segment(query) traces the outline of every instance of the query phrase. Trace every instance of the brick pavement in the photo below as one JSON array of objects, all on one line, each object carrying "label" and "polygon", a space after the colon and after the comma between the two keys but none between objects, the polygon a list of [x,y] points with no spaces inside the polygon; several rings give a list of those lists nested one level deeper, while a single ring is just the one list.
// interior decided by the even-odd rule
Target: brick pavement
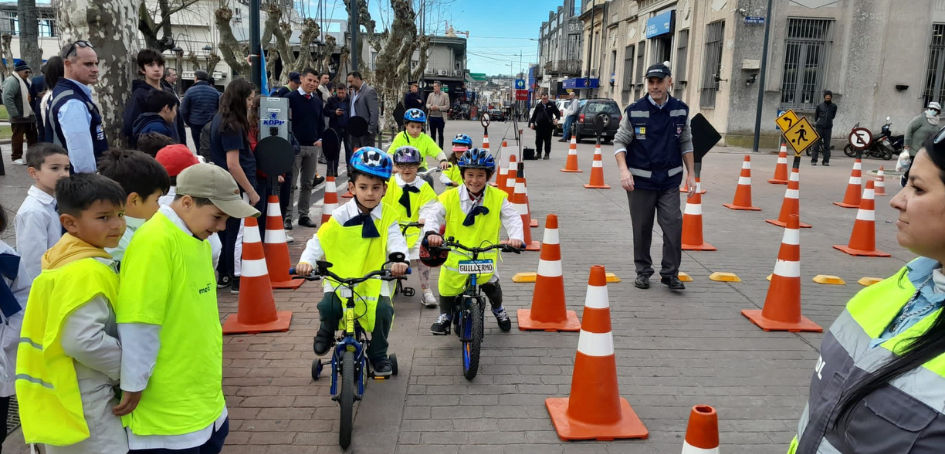
[{"label": "brick pavement", "polygon": [[[552,160],[527,162],[531,208],[541,222],[550,211],[558,214],[568,307],[581,313],[589,266],[601,263],[625,280],[609,286],[621,396],[626,397],[650,431],[649,440],[567,443],[558,440],[543,405],[546,397],[568,395],[578,334],[501,332],[488,317],[480,373],[472,383],[462,377],[457,338],[430,336],[428,329],[438,311],[423,308],[414,300],[398,299],[390,351],[399,357],[400,375],[391,381],[370,383],[362,406],[358,406],[351,452],[442,453],[679,453],[691,405],[708,404],[719,410],[722,450],[731,453],[783,453],[795,431],[822,334],[763,333],[739,314],[741,309],[762,307],[783,231],[763,221],[777,216],[786,186],[768,184],[777,156],[766,152],[753,156],[753,201],[763,212],[730,211],[720,205],[732,201],[745,149],[719,148],[707,156],[703,170],[705,239],[720,251],[683,253],[683,269],[695,278],[684,293],[674,294],[658,283],[646,292],[633,287],[633,267],[627,201],[608,145],[603,146],[606,181],[614,190],[587,190],[582,187],[589,175],[593,144],[579,144],[582,174],[562,174],[568,144],[555,143]],[[295,311],[290,332],[224,338],[224,387],[231,419],[231,431],[225,453],[337,453],[338,406],[329,399],[327,378],[314,382],[309,377],[320,289],[310,282],[294,292],[276,292],[278,309]],[[855,281],[864,276],[888,277],[913,256],[895,242],[895,212],[884,197],[877,200],[877,244],[894,258],[850,258],[830,246],[847,243],[856,211],[831,205],[843,196],[853,160],[835,156],[831,168],[801,166],[801,214],[814,228],[801,231],[804,314],[827,329],[846,301],[861,287]],[[530,303],[531,286],[509,282],[515,272],[536,270],[538,253],[506,254],[501,265],[506,304],[511,314]],[[25,192],[22,177],[0,179],[4,203],[15,209]],[[466,131],[479,143],[482,135],[476,122],[447,122],[447,136]],[[297,258],[313,230],[296,227],[290,253]],[[810,281],[814,274],[836,274],[848,281],[846,286],[822,286]],[[745,282],[733,284],[710,282],[707,275],[716,271],[736,272]],[[236,297],[220,294],[221,318],[236,311]],[[499,123],[489,131],[493,150],[497,148],[506,125]],[[23,451],[18,432],[3,446],[11,452]],[[863,171],[894,163],[866,160]],[[654,261],[660,261],[660,237],[654,236]],[[23,168],[7,166],[8,174]],[[888,179],[890,193],[898,186]],[[540,240],[541,228],[532,232]],[[533,136],[525,133],[528,147]]]}]

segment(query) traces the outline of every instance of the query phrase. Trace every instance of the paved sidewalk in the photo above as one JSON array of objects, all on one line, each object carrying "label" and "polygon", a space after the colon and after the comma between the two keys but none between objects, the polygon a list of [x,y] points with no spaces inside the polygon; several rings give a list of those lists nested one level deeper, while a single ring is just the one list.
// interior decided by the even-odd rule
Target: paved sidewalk
[{"label": "paved sidewalk", "polygon": [[[627,203],[609,145],[603,146],[605,179],[611,190],[584,190],[591,167],[593,143],[579,144],[581,174],[562,174],[568,144],[553,142],[552,160],[526,162],[531,209],[543,225],[546,213],[558,214],[568,308],[582,311],[589,266],[601,264],[624,280],[609,287],[621,396],[627,399],[650,431],[648,440],[601,442],[564,442],[557,438],[543,403],[546,397],[568,396],[578,333],[500,332],[488,313],[480,374],[471,382],[462,377],[459,344],[455,336],[433,337],[428,330],[438,311],[421,307],[419,297],[398,299],[390,350],[399,357],[400,375],[389,381],[371,382],[357,411],[351,453],[680,453],[691,406],[705,403],[718,409],[723,453],[784,454],[803,409],[822,334],[764,333],[739,314],[742,309],[762,308],[783,230],[763,221],[778,214],[786,186],[766,183],[773,174],[776,154],[753,154],[753,202],[762,212],[731,211],[721,206],[732,201],[745,149],[720,148],[707,155],[703,169],[705,240],[718,248],[718,252],[685,252],[682,269],[695,279],[683,293],[673,293],[657,282],[646,292],[633,287],[632,237]],[[288,333],[225,337],[224,383],[232,429],[224,453],[337,453],[338,406],[329,397],[327,377],[314,383],[310,377],[320,287],[308,282],[296,292],[276,291],[277,308],[295,313]],[[877,248],[893,254],[893,259],[851,258],[830,246],[847,243],[857,211],[831,205],[843,197],[853,161],[836,152],[831,167],[812,167],[801,159],[801,219],[815,227],[801,231],[803,313],[826,329],[859,288],[855,281],[864,276],[888,277],[914,256],[895,243],[895,211],[887,205],[890,197],[877,198]],[[511,283],[513,273],[537,269],[538,252],[504,255],[500,267],[508,313],[530,305],[532,285]],[[0,177],[0,193],[7,210],[16,210],[28,184],[18,174],[26,169],[7,165],[8,177]],[[448,121],[446,134],[465,132],[481,143],[479,123]],[[290,251],[295,260],[314,230],[296,226]],[[814,274],[836,274],[848,281],[846,286],[822,286],[810,281]],[[744,282],[731,284],[708,281],[708,275],[716,271],[736,272]],[[221,318],[236,312],[236,296],[220,293]],[[499,147],[505,126],[500,122],[489,129],[493,152]],[[4,445],[6,452],[23,453],[22,437],[16,432]],[[894,161],[865,160],[863,172],[887,165]],[[659,231],[652,247],[654,262],[661,259]],[[894,195],[899,183],[888,178],[887,191]],[[533,136],[528,130],[525,146],[533,146]],[[531,231],[540,240],[541,228]]]}]

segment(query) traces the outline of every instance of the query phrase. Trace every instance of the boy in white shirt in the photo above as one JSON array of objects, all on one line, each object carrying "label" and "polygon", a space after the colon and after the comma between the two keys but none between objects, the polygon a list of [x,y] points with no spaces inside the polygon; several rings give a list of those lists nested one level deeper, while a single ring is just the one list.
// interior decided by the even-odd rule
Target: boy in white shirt
[{"label": "boy in white shirt", "polygon": [[29,148],[26,153],[26,160],[30,177],[35,181],[29,190],[28,194],[18,210],[14,220],[16,235],[16,248],[31,277],[38,276],[41,270],[41,260],[44,253],[58,242],[63,233],[63,228],[60,222],[55,195],[56,182],[60,179],[69,176],[71,167],[67,151],[62,147],[49,143],[40,143]]}]

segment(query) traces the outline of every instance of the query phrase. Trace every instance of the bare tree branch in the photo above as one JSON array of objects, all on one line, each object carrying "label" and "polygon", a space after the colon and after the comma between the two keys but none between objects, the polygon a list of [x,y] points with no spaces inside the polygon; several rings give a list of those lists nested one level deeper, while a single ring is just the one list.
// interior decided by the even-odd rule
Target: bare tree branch
[{"label": "bare tree branch", "polygon": [[238,41],[234,35],[230,24],[233,16],[232,10],[227,5],[223,5],[215,11],[215,21],[220,37],[219,49],[222,54],[224,61],[236,72],[241,75],[249,75],[251,70],[251,66],[245,58],[248,53],[248,49]]}]

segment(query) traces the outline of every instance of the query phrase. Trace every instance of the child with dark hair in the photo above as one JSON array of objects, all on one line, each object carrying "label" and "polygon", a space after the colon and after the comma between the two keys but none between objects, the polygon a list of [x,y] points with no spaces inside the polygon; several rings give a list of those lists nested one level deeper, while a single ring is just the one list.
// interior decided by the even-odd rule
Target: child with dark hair
[{"label": "child with dark hair", "polygon": [[[26,268],[26,264],[11,246],[0,239],[0,421],[1,427],[7,427],[7,417],[10,399],[15,393],[16,355],[24,315],[23,310],[26,306],[33,277]],[[0,205],[0,234],[9,226],[6,211]],[[0,433],[0,445],[5,440],[7,431],[3,429]]]},{"label": "child with dark hair", "polygon": [[24,317],[17,354],[16,392],[25,443],[46,444],[44,452],[51,454],[120,454],[128,452],[128,442],[120,419],[112,410],[118,403],[114,389],[118,384],[121,371],[121,349],[113,307],[118,295],[118,278],[112,258],[104,249],[117,246],[126,226],[123,216],[125,194],[119,184],[99,174],[83,173],[60,179],[56,184],[61,222],[68,232],[43,257],[43,271],[34,279]]},{"label": "child with dark hair", "polygon": [[155,158],[159,150],[177,143],[174,139],[164,134],[156,132],[147,132],[137,136],[137,150],[142,152]]},{"label": "child with dark hair", "polygon": [[181,142],[177,132],[175,122],[177,116],[179,101],[174,94],[161,90],[153,90],[148,93],[143,111],[137,118],[132,128],[132,141],[128,144],[134,148],[137,144],[138,135],[154,132],[173,138],[175,144]]},{"label": "child with dark hair", "polygon": [[18,211],[14,220],[16,234],[16,248],[30,275],[35,277],[40,273],[42,256],[50,248],[58,242],[63,233],[57,210],[55,189],[57,181],[69,175],[71,167],[67,151],[62,147],[49,143],[39,143],[27,149],[26,154],[29,175],[34,181]]},{"label": "child with dark hair", "polygon": [[125,251],[135,231],[154,215],[159,207],[158,199],[169,190],[170,184],[168,173],[160,163],[141,151],[112,149],[106,152],[98,161],[98,173],[120,183],[126,194],[125,213],[126,229],[117,247],[105,249],[116,262],[121,262]]},{"label": "child with dark hair", "polygon": [[[176,144],[164,148],[159,151],[155,158],[166,170],[170,178],[170,188],[165,194],[159,198],[158,202],[160,206],[169,206],[177,197],[177,193],[176,188],[178,175],[186,169],[202,162],[184,145]],[[215,269],[218,265],[222,250],[222,243],[220,237],[217,233],[213,233],[207,239],[211,247],[212,262]]]},{"label": "child with dark hair", "polygon": [[153,91],[162,91],[161,80],[164,74],[165,60],[162,54],[154,49],[143,49],[137,54],[136,61],[140,78],[132,81],[132,95],[124,110],[122,133],[132,144],[134,140],[133,127],[136,120],[145,109],[148,95]]}]

